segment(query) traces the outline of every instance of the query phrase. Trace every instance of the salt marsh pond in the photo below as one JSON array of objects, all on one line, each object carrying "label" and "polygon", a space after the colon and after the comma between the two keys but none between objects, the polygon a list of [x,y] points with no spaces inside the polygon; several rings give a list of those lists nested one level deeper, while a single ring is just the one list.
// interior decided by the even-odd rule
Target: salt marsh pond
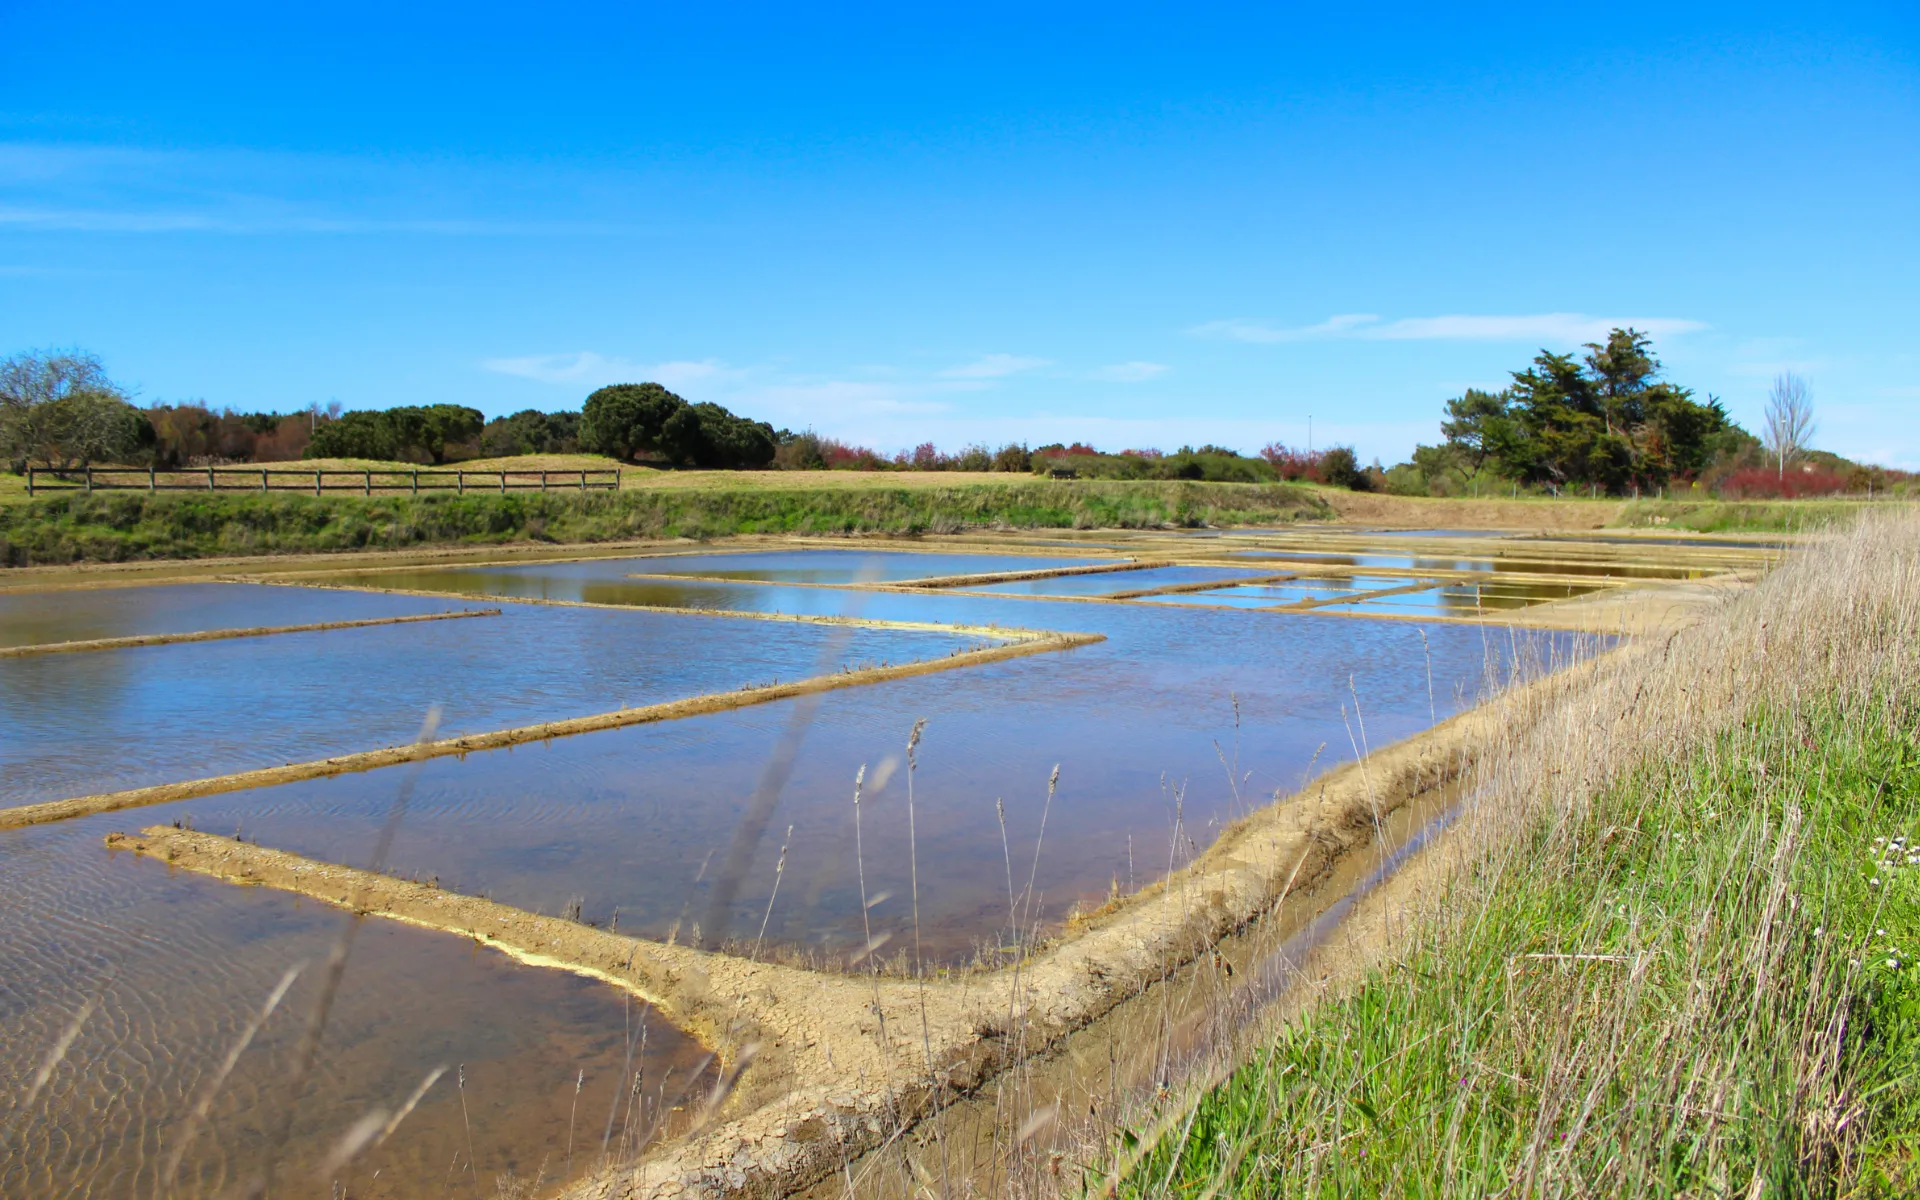
[{"label": "salt marsh pond", "polygon": [[[1577,617],[1598,599],[1756,569],[1765,551],[1446,535],[1263,531],[1216,538],[1167,534],[951,539],[871,548],[787,543],[722,552],[687,547],[550,562],[253,575],[247,582],[0,592],[0,647],[497,609],[498,615],[0,659],[0,805],[121,796],[90,815],[0,824],[0,1077],[14,1101],[0,1153],[0,1195],[100,1197],[151,1193],[178,1150],[177,1195],[216,1195],[258,1170],[288,1109],[288,1069],[345,918],[326,898],[234,883],[106,845],[109,832],[178,825],[329,864],[365,867],[391,824],[388,875],[605,930],[819,968],[909,971],[915,931],[924,969],[983,972],[1003,965],[1013,890],[1043,934],[1162,879],[1235,820],[1336,765],[1443,722],[1510,678],[1589,652],[1612,630]],[[512,958],[471,937],[374,918],[363,921],[281,1161],[279,1194],[407,1197],[536,1178],[545,1195],[689,1120],[723,1065],[629,990]],[[406,744],[436,708],[441,740],[667,705],[643,721],[361,771],[325,767],[341,756]],[[369,1109],[393,1113],[439,1067],[447,1067],[387,1140],[346,1169],[319,1171],[329,1151]],[[187,1142],[187,1115],[278,979],[305,968],[214,1098],[204,1127]],[[221,778],[293,763],[304,773],[269,786],[229,787]],[[134,790],[210,780],[181,799],[145,804]],[[29,1106],[19,1102],[68,1030],[75,1035]]]}]

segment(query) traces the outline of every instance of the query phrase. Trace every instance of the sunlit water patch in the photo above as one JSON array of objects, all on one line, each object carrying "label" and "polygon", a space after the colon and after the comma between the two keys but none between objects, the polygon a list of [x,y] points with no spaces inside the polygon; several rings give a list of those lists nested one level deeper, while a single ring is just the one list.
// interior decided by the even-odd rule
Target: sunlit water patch
[{"label": "sunlit water patch", "polygon": [[971,575],[1051,569],[1116,561],[1111,559],[1029,556],[809,549],[803,550],[660,556],[641,560],[636,570],[675,575],[700,576],[773,583],[808,583],[899,582],[949,575]]},{"label": "sunlit water patch", "polygon": [[[840,957],[860,942],[862,865],[878,929],[900,932],[909,909],[910,861],[918,853],[922,937],[929,953],[953,961],[1000,942],[1007,913],[1007,859],[1020,892],[1030,876],[1050,919],[1147,883],[1212,840],[1223,824],[1369,745],[1385,746],[1472,702],[1490,680],[1504,677],[1509,644],[1550,659],[1572,642],[1561,635],[1489,641],[1473,628],[1411,625],[1128,605],[1047,605],[981,596],[874,596],[882,616],[1055,624],[1109,635],[1101,644],[828,694],[808,722],[789,782],[744,849],[733,847],[771,755],[796,726],[791,702],[427,763],[394,857],[400,872],[551,914],[580,899],[585,917],[652,935],[714,936],[710,905],[730,855],[746,862],[723,922],[731,936],[755,938],[764,920],[768,938],[788,948]],[[217,833],[239,826],[261,841],[325,859],[355,858],[372,842],[393,772],[373,772],[216,797],[153,810],[157,820],[182,815]],[[905,743],[913,721],[929,718],[914,777],[917,841],[907,840]],[[868,766],[861,858],[855,858],[852,780]],[[794,830],[777,903],[767,910],[787,826]],[[764,601],[786,605],[815,589],[759,588]],[[1060,793],[1047,810],[1046,779],[1060,765]],[[1002,842],[996,801],[1004,801],[1008,840]]]},{"label": "sunlit water patch", "polygon": [[[188,779],[385,747],[414,737],[429,706],[443,705],[442,736],[505,728],[825,673],[847,666],[940,657],[979,640],[931,632],[783,624],[699,616],[507,605],[498,617],[0,660],[0,803],[18,803]],[[362,612],[371,596],[347,592],[306,592],[340,602],[343,611]]]}]

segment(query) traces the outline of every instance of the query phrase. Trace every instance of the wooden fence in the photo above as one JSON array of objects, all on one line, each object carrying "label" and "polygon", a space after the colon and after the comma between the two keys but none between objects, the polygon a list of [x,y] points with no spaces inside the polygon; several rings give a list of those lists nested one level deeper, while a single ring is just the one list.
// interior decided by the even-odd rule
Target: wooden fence
[{"label": "wooden fence", "polygon": [[492,492],[503,494],[510,490],[618,490],[622,479],[620,469],[568,470],[376,470],[256,468],[207,468],[176,470],[91,467],[62,470],[28,467],[25,475],[27,495],[55,491],[142,490],[153,493],[163,490],[270,492],[295,491],[306,493],[417,494],[423,491]]}]

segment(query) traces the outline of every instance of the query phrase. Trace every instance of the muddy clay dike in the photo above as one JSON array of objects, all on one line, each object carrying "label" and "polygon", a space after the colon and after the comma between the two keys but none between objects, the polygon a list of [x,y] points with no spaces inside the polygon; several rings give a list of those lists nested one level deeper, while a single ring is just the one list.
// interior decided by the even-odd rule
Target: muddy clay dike
[{"label": "muddy clay dike", "polygon": [[1331,528],[979,535],[860,541],[781,538],[494,552],[455,563],[429,554],[245,565],[176,582],[100,568],[0,578],[0,1082],[0,1196],[298,1196],[302,1197],[894,1195],[942,1185],[916,1174],[941,1161],[958,1187],[1004,1192],[1008,1153],[1154,1082],[1205,988],[1243,989],[1246,1005],[1284,1004],[1293,976],[1261,965],[1391,896],[1391,870],[1446,821],[1473,735],[1545,689],[1574,687],[1598,655],[1635,652],[1764,573],[1781,550],[1758,542]]}]

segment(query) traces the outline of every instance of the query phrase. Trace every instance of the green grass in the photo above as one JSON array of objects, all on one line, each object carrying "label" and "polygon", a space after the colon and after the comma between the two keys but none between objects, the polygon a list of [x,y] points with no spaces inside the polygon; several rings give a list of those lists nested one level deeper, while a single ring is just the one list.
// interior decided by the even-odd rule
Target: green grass
[{"label": "green grass", "polygon": [[1127,1178],[1123,1193],[1252,1197],[1394,1195],[1902,1196],[1920,1192],[1920,989],[1909,955],[1920,955],[1920,866],[1886,866],[1892,838],[1920,841],[1920,739],[1912,697],[1835,696],[1791,720],[1764,712],[1680,761],[1644,769],[1563,824],[1541,823],[1508,860],[1455,887],[1460,908],[1419,950],[1369,978],[1351,998],[1312,1009],[1205,1099]]},{"label": "green grass", "polygon": [[1814,530],[1854,520],[1870,507],[1880,507],[1882,502],[1836,500],[1738,501],[1696,500],[1642,500],[1627,503],[1611,524],[1618,527],[1662,527],[1705,533],[1732,532],[1788,533]]},{"label": "green grass", "polygon": [[542,493],[351,497],[248,493],[151,495],[136,491],[54,496],[0,508],[0,565],[16,566],[96,561],[342,551],[524,541],[575,543],[662,537],[708,538],[757,533],[839,534],[952,532],[970,528],[1150,528],[1285,522],[1329,515],[1323,503],[1305,490],[1285,485],[1208,484],[1181,482],[1029,482],[948,487],[744,489],[680,488],[588,493]]}]

